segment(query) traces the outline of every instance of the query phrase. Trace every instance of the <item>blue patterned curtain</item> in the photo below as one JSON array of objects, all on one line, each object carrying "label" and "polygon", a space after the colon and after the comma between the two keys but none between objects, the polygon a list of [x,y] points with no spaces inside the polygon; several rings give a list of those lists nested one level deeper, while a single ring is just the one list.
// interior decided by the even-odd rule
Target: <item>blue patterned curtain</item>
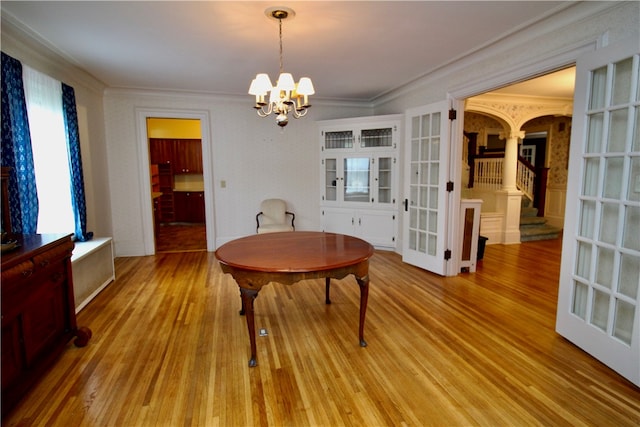
[{"label": "blue patterned curtain", "polygon": [[2,78],[1,97],[2,148],[1,159],[2,166],[11,168],[9,179],[9,201],[11,216],[11,226],[13,233],[36,234],[38,213],[38,202],[30,135],[22,76],[22,64],[17,60],[2,52],[1,57]]},{"label": "blue patterned curtain", "polygon": [[71,196],[75,222],[75,238],[79,241],[85,241],[90,240],[93,236],[93,232],[86,232],[86,205],[82,165],[80,149],[77,114],[74,89],[66,84],[62,83],[62,95],[63,111],[67,141],[71,179],[72,192]]}]

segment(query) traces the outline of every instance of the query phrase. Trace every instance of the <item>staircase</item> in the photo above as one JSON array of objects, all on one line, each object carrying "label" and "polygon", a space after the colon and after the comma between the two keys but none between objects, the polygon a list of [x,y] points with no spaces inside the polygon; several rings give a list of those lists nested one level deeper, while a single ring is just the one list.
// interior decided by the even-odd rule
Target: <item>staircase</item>
[{"label": "staircase", "polygon": [[543,217],[537,216],[538,212],[537,208],[530,206],[524,206],[524,202],[525,198],[523,196],[523,206],[521,207],[520,222],[520,228],[521,242],[543,240],[549,240],[558,238],[561,231],[562,230],[547,224],[547,220]]}]

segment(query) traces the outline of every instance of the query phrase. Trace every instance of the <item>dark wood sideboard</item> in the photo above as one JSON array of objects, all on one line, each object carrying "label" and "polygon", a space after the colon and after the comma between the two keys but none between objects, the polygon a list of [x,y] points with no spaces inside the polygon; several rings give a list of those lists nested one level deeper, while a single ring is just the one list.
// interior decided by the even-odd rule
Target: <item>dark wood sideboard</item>
[{"label": "dark wood sideboard", "polygon": [[17,239],[18,247],[1,255],[1,303],[2,317],[1,330],[2,416],[8,413],[11,409],[59,356],[73,336],[77,337],[73,344],[79,347],[85,346],[92,335],[88,328],[77,328],[71,266],[71,257],[74,244],[70,235],[35,234],[31,235],[9,235],[9,239]]}]

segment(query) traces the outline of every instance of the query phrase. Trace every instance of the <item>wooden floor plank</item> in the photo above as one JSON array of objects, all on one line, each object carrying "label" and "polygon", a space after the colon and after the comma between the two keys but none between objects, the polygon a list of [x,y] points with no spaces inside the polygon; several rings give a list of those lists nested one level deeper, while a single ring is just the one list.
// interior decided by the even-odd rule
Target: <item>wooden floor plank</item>
[{"label": "wooden floor plank", "polygon": [[366,349],[357,344],[359,288],[352,276],[332,283],[332,305],[324,305],[324,281],[308,281],[289,286],[271,284],[263,288],[255,302],[256,327],[268,329],[267,337],[257,337],[259,366],[248,369],[249,345],[245,319],[239,315],[239,290],[230,276],[223,274],[211,252],[164,253],[149,257],[117,258],[116,280],[79,314],[78,323],[94,330],[88,347],[76,348],[70,343],[58,361],[2,423],[7,426],[255,426],[310,425],[314,426],[479,425],[636,426],[640,424],[640,390],[554,332],[561,240],[504,246],[488,245],[476,272],[446,279],[402,263],[399,254],[378,251],[371,260],[369,305],[365,327]]}]

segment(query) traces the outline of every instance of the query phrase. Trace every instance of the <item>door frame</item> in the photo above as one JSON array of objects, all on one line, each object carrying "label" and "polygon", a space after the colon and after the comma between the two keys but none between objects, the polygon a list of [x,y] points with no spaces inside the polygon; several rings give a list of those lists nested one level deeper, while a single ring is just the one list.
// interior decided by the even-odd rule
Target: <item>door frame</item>
[{"label": "door frame", "polygon": [[[458,101],[508,85],[529,79],[576,64],[579,59],[585,55],[596,51],[600,48],[609,46],[606,36],[586,41],[570,50],[557,55],[552,55],[545,59],[538,60],[534,63],[525,64],[519,67],[507,70],[503,73],[469,83],[451,90],[449,94],[454,100]],[[568,240],[566,238],[563,244],[561,256],[563,259],[572,254],[567,249]],[[580,97],[575,95],[587,89],[576,87],[574,94],[574,101]],[[600,355],[588,350],[584,351],[600,361]],[[557,303],[561,303],[562,295],[559,293]],[[461,175],[457,175],[457,181],[460,181]],[[640,332],[635,328],[636,337]],[[567,188],[567,198],[570,193]],[[455,212],[456,218],[460,212]],[[562,270],[559,276],[562,280]],[[571,175],[571,169],[567,171]]]},{"label": "door frame", "polygon": [[[450,87],[447,94],[453,108],[457,108],[462,118],[457,121],[460,128],[458,139],[451,139],[458,142],[456,151],[452,150],[452,164],[451,168],[453,180],[456,184],[462,182],[462,168],[459,162],[454,162],[461,151],[463,142],[462,131],[464,124],[464,107],[466,99],[510,85],[528,80],[575,65],[578,58],[584,54],[595,51],[599,46],[605,45],[606,37],[591,38],[577,44],[571,49],[539,58],[534,58],[528,62],[520,63],[514,67],[506,69],[499,73],[472,79],[462,85]],[[460,232],[457,225],[459,221],[460,185],[456,185],[459,191],[454,191],[452,199],[456,199],[458,206],[454,206],[452,213],[453,222],[455,230],[451,230],[450,243],[456,260],[461,250],[460,239],[455,240]],[[456,269],[447,274],[459,274],[459,262],[449,263],[448,269]]]},{"label": "door frame", "polygon": [[202,157],[205,203],[205,215],[207,250],[212,253],[215,249],[215,219],[213,181],[213,167],[212,156],[213,150],[211,134],[210,118],[208,110],[185,110],[154,108],[136,108],[135,112],[136,116],[139,179],[142,187],[143,201],[148,196],[149,204],[141,201],[142,219],[142,230],[145,255],[155,255],[155,241],[153,223],[153,210],[151,200],[151,187],[149,149],[147,127],[147,118],[151,117],[156,118],[194,119],[200,120],[202,147]]}]

